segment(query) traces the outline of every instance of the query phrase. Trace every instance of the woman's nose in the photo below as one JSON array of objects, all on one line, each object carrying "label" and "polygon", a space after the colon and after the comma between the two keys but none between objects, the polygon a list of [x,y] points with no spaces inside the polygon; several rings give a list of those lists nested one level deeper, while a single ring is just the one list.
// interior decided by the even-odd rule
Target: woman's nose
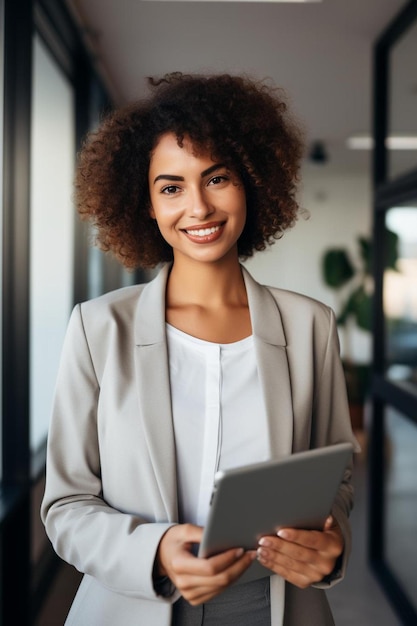
[{"label": "woman's nose", "polygon": [[204,195],[201,191],[197,191],[190,196],[189,215],[195,217],[199,219],[203,219],[212,213],[214,209],[208,202]]}]

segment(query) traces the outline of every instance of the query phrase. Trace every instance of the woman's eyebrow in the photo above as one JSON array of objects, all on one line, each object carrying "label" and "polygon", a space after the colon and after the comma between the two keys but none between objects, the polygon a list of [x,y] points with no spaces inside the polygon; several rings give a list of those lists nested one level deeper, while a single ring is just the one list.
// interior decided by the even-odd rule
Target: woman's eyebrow
[{"label": "woman's eyebrow", "polygon": [[165,179],[163,180],[174,181],[184,181],[184,177],[180,176],[165,174],[159,174],[154,180],[154,185],[158,180]]},{"label": "woman's eyebrow", "polygon": [[218,169],[225,167],[225,165],[223,164],[214,164],[205,170],[200,174],[201,178],[202,178],[210,174]]},{"label": "woman's eyebrow", "polygon": [[[159,180],[163,179],[165,180],[177,182],[186,180],[182,176],[167,174],[159,174],[154,180],[154,184]],[[208,175],[215,171],[224,167],[224,164],[214,164],[205,170],[201,172],[200,176],[203,178]]]}]

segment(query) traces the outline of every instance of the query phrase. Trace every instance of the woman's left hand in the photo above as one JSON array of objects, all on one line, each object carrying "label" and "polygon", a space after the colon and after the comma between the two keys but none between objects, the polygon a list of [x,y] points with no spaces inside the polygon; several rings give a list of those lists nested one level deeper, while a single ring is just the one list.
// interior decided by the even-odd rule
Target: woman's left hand
[{"label": "woman's left hand", "polygon": [[276,536],[264,536],[259,541],[259,547],[257,551],[257,557],[260,563],[289,582],[300,588],[305,588],[320,581],[332,572],[335,566],[337,558],[342,554],[344,546],[343,536],[337,523],[331,515],[326,521],[323,531],[292,529],[281,529]]}]

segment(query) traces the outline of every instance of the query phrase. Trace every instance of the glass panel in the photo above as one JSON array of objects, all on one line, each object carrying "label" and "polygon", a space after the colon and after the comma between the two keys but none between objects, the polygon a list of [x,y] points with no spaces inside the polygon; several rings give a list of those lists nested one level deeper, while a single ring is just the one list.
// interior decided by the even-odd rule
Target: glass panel
[{"label": "glass panel", "polygon": [[389,109],[388,131],[387,148],[393,148],[388,150],[388,176],[392,179],[417,167],[417,66],[416,62],[417,56],[417,21],[411,26],[392,49],[390,59],[390,78]]},{"label": "glass panel", "polygon": [[[4,29],[4,4],[3,0],[0,0],[0,87],[0,167],[0,277],[3,275],[2,264],[3,253],[2,248],[3,234],[2,230],[3,222],[3,89],[4,85],[3,78],[4,67],[3,63]],[[2,396],[2,346],[0,341],[0,407],[3,407]],[[0,409],[0,481],[2,477],[2,466],[3,466],[1,453],[2,449],[2,415]],[[2,307],[0,307],[0,337],[2,337]],[[3,289],[3,285],[1,285],[2,291]]]},{"label": "glass panel", "polygon": [[415,582],[417,574],[417,469],[417,425],[408,420],[405,416],[389,408],[386,413],[387,437],[386,442],[385,525],[385,554],[387,564],[397,578],[412,602],[417,606],[417,586]]},{"label": "glass panel", "polygon": [[31,371],[30,390],[31,413],[30,418],[30,439],[32,452],[36,451],[43,443],[46,437],[57,370],[63,339],[72,305],[73,281],[73,233],[74,225],[73,208],[71,200],[75,153],[74,136],[74,102],[73,89],[37,35],[34,42],[31,166],[31,237],[30,256],[31,264],[30,323],[31,351],[30,364]]},{"label": "glass panel", "polygon": [[398,235],[396,271],[392,269],[387,269],[384,274],[384,308],[386,332],[386,371],[388,378],[417,387],[417,201],[406,206],[399,206],[389,209],[386,214],[386,228]]}]

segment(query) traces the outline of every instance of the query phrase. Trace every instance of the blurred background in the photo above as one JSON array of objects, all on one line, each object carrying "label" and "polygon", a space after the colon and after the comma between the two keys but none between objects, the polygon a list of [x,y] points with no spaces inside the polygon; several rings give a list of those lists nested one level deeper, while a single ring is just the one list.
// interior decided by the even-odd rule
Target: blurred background
[{"label": "blurred background", "polygon": [[[328,593],[338,626],[417,624],[417,608],[417,220],[417,0],[304,0],[271,1],[203,0],[0,0],[0,132],[3,148],[0,159],[2,302],[1,385],[0,624],[62,625],[81,576],[54,556],[38,517],[43,492],[46,438],[58,360],[72,305],[115,288],[151,279],[154,271],[127,272],[91,245],[94,236],[76,217],[72,202],[72,182],[77,152],[86,133],[96,127],[105,110],[147,95],[146,78],[174,71],[246,73],[255,78],[266,78],[285,90],[291,108],[306,132],[306,145],[299,196],[304,211],[294,228],[270,248],[245,263],[258,281],[297,291],[326,302],[336,311],[353,426],[363,448],[355,463],[356,506],[353,514],[354,544],[351,565],[346,581]],[[19,603],[12,600],[17,588]]]}]

